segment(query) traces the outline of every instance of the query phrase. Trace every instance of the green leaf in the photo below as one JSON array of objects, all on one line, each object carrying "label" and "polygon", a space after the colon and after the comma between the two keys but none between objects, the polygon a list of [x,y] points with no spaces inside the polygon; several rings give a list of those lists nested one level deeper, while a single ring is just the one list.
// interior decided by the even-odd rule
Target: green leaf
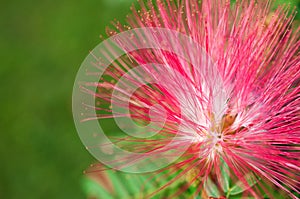
[{"label": "green leaf", "polygon": [[148,176],[137,174],[129,174],[117,171],[111,170],[104,170],[106,171],[101,171],[101,175],[97,175],[89,174],[90,177],[85,177],[83,180],[83,186],[84,190],[88,196],[91,196],[98,199],[116,199],[120,198],[125,199],[130,199],[139,198],[142,194],[141,192],[143,191],[143,194],[148,194],[157,189],[156,185],[148,180]]},{"label": "green leaf", "polygon": [[198,195],[197,196],[196,195],[194,199],[201,199],[201,197],[202,196]]},{"label": "green leaf", "polygon": [[120,173],[116,171],[113,171],[109,172],[109,178],[113,184],[114,190],[118,190],[117,191],[116,193],[124,198],[129,197],[131,195],[129,191],[129,189],[130,191],[132,186],[130,186],[130,180],[126,181],[124,179],[122,173]]},{"label": "green leaf", "polygon": [[[87,173],[89,174],[83,180],[83,187],[85,192],[87,196],[92,197],[98,199],[132,199],[143,198],[149,194],[153,193],[165,184],[169,182],[174,176],[164,177],[164,172],[161,173],[153,179],[153,175],[147,174],[137,174],[125,173],[109,169],[103,171]],[[163,190],[156,194],[158,195],[153,196],[152,199],[157,199],[164,198],[177,192],[183,185],[181,181],[176,181],[168,186]],[[189,198],[191,194],[187,192],[182,194],[179,199]],[[179,173],[174,173],[175,176]],[[102,170],[98,168],[98,166],[97,169]]]},{"label": "green leaf", "polygon": [[223,159],[219,160],[221,161],[221,177],[222,177],[221,181],[221,185],[222,189],[225,193],[228,192],[230,185],[230,171],[229,167]]},{"label": "green leaf", "polygon": [[216,185],[212,180],[208,177],[205,183],[204,184],[204,189],[209,197],[220,197],[220,193],[217,186]]},{"label": "green leaf", "polygon": [[100,195],[102,198],[109,199],[113,199],[112,195],[109,193],[95,181],[89,178],[85,177],[82,181],[82,184],[84,192],[88,194],[87,195],[94,197],[96,197],[100,199]]},{"label": "green leaf", "polygon": [[246,187],[245,185],[242,181],[238,181],[234,186],[229,189],[228,193],[232,196],[232,195],[236,195],[242,193],[255,185],[258,181],[258,180],[253,174],[249,173],[244,176],[245,180],[249,183],[248,184]]},{"label": "green leaf", "polygon": [[246,197],[241,194],[239,195],[230,196],[229,199],[246,199],[244,198],[249,199],[255,199],[255,197],[249,196]]}]

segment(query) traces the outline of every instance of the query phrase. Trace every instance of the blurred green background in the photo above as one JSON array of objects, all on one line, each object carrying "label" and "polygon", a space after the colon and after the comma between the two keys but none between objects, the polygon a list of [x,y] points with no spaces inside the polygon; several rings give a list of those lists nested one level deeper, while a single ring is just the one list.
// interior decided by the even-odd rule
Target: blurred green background
[{"label": "blurred green background", "polygon": [[105,33],[105,27],[115,18],[123,21],[133,0],[91,0],[83,1],[61,0],[46,0],[42,1],[32,0],[22,1],[13,0],[0,2],[0,55],[1,59],[0,74],[1,88],[0,105],[1,114],[0,125],[0,158],[0,198],[6,199],[35,198],[81,198],[86,198],[80,185],[83,172],[94,160],[81,143],[73,123],[71,105],[71,98],[73,82],[81,63],[89,52],[101,41],[99,35]]},{"label": "blurred green background", "polygon": [[[0,55],[1,59],[0,74],[1,88],[0,105],[1,116],[0,123],[0,198],[10,199],[29,198],[73,198],[86,198],[82,190],[81,183],[83,172],[94,160],[81,143],[74,126],[72,118],[71,97],[74,78],[81,63],[87,54],[100,42],[99,35],[105,35],[105,27],[115,18],[123,22],[133,0],[89,0],[85,1],[57,0],[46,0],[42,1],[32,0],[22,1],[0,1]],[[299,0],[295,0],[293,4],[299,4]]]}]

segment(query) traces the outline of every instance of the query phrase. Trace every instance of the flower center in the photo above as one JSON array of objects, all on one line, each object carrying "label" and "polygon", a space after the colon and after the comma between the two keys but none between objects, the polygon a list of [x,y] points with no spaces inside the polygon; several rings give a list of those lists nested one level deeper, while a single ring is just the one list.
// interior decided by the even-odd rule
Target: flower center
[{"label": "flower center", "polygon": [[222,148],[223,136],[227,134],[235,134],[236,132],[235,130],[231,128],[237,116],[237,114],[233,115],[234,114],[224,114],[220,122],[215,121],[214,117],[212,115],[211,120],[211,126],[210,131],[207,138],[209,138],[207,140],[210,146],[210,153],[209,158],[212,159],[214,158],[216,154],[222,152]]}]

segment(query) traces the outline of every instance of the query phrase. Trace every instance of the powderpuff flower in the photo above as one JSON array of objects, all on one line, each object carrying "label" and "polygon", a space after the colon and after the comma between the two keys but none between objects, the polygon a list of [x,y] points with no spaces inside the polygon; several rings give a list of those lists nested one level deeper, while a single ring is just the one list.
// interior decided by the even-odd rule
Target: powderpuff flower
[{"label": "powderpuff flower", "polygon": [[[108,29],[108,34],[113,36],[128,30],[137,30],[129,34],[129,41],[117,40],[117,44],[129,53],[113,61],[103,74],[98,82],[85,82],[80,89],[95,98],[96,105],[84,105],[97,110],[95,115],[84,115],[84,122],[98,119],[115,118],[119,127],[129,135],[124,137],[111,133],[114,144],[125,150],[134,152],[135,156],[115,157],[109,161],[118,166],[121,171],[123,167],[135,165],[140,160],[150,158],[152,163],[159,164],[162,156],[167,161],[172,160],[171,164],[156,171],[164,174],[157,178],[173,177],[156,191],[159,191],[184,178],[185,183],[180,190],[176,190],[173,196],[181,194],[192,186],[196,187],[194,194],[200,194],[201,198],[216,197],[222,198],[229,197],[234,190],[229,188],[230,184],[238,184],[241,189],[240,193],[242,198],[277,198],[277,194],[283,197],[298,198],[300,193],[300,82],[299,29],[292,29],[293,14],[289,15],[289,8],[284,6],[271,13],[270,8],[272,2],[238,1],[234,4],[224,0],[185,0],[179,1],[169,0],[140,2],[140,9],[132,9],[132,15],[128,17],[128,24],[123,26],[118,22],[113,22],[114,28]],[[190,48],[178,35],[173,37],[167,34],[164,30],[181,33],[199,46]],[[100,51],[108,59],[116,53],[112,46],[107,46],[106,51]],[[101,70],[101,61],[97,55],[93,55],[98,62],[94,63],[97,69]],[[104,154],[112,155],[115,151],[99,147]],[[150,47],[136,50],[132,48],[147,43]],[[138,28],[150,28],[150,32],[141,32]],[[219,195],[209,194],[212,188],[218,191]],[[91,92],[91,88],[96,88],[97,92]],[[97,76],[97,72],[88,74]]]}]

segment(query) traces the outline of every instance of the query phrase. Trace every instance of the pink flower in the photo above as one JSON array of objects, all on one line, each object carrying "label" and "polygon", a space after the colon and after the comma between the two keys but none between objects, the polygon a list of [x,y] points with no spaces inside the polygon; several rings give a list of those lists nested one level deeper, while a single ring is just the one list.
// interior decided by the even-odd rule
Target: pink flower
[{"label": "pink flower", "polygon": [[[286,194],[293,199],[300,195],[300,83],[299,28],[295,31],[291,28],[293,15],[288,16],[287,7],[281,7],[270,14],[270,2],[264,3],[253,1],[238,1],[233,6],[229,1],[204,0],[200,3],[195,0],[177,1],[167,0],[163,2],[158,0],[153,4],[150,0],[146,5],[140,0],[141,10],[132,9],[133,15],[128,18],[128,25],[122,26],[118,23],[114,24],[116,28],[107,31],[111,35],[130,29],[151,27],[164,28],[179,32],[191,38],[203,48],[201,49],[188,49],[180,43],[163,40],[164,36],[152,38],[152,34],[136,35],[132,36],[131,44],[119,42],[127,50],[128,46],[150,41],[157,45],[157,49],[139,49],[119,58],[106,70],[102,80],[94,85],[98,87],[98,92],[93,94],[99,102],[96,108],[101,110],[95,118],[90,117],[86,120],[104,118],[132,118],[134,122],[144,129],[141,137],[116,138],[116,143],[124,149],[144,154],[134,158],[115,160],[119,163],[132,164],[139,159],[164,153],[167,159],[175,156],[181,151],[183,155],[170,166],[159,170],[175,176],[157,191],[166,187],[185,176],[188,180],[185,187],[173,194],[180,194],[193,184],[197,186],[196,194],[201,193],[203,197],[209,181],[217,185],[222,197],[228,190],[224,191],[224,168],[232,183],[241,183],[243,197],[250,196],[261,199],[265,195],[272,198],[276,197],[271,189],[281,190],[277,194]],[[189,63],[174,53],[163,50],[165,45],[179,50],[197,65]],[[129,74],[124,81],[120,78],[139,65],[144,65],[151,63],[160,64],[164,66],[150,65]],[[135,88],[141,78],[150,83]],[[123,128],[133,132],[137,130],[124,123]],[[121,109],[111,115],[111,105]],[[114,50],[107,47],[107,54],[113,54]],[[121,112],[128,107],[128,112]],[[164,149],[171,141],[171,145]],[[153,125],[147,125],[154,121]]]}]

